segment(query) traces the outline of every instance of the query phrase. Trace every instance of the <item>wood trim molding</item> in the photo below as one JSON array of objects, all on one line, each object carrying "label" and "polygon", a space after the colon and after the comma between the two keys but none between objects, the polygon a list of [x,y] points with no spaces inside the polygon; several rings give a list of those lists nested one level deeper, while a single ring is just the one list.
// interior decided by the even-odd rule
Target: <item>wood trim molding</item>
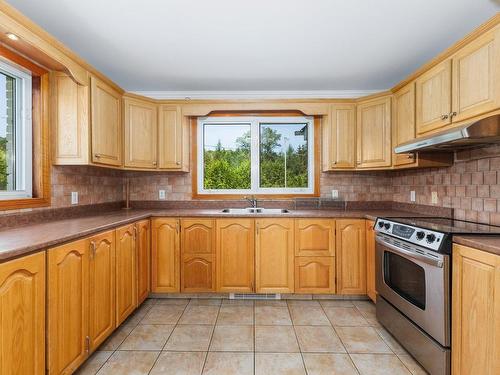
[{"label": "wood trim molding", "polygon": [[[295,198],[316,197],[320,197],[320,179],[321,167],[320,163],[321,147],[321,116],[314,116],[314,192],[311,194],[257,194],[256,197],[262,199],[288,199]],[[198,178],[197,132],[197,117],[191,117],[191,153],[192,169],[191,173],[192,179],[192,199],[219,199],[223,200],[236,199],[240,199],[249,194],[226,194],[222,195],[206,194],[198,194],[197,180]],[[233,113],[224,112],[212,114],[215,116],[273,116],[279,117],[290,116],[300,116],[305,115],[299,111],[251,112],[240,112]]]}]

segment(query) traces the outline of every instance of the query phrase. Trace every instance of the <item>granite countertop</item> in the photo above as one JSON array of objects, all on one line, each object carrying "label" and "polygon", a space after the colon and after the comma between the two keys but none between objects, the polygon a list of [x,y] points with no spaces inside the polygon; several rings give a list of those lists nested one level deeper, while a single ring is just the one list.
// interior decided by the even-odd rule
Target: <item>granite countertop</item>
[{"label": "granite countertop", "polygon": [[411,212],[388,210],[329,210],[325,209],[303,210],[292,210],[288,213],[272,215],[256,214],[251,215],[247,214],[239,215],[223,213],[218,209],[132,209],[106,212],[95,216],[85,216],[34,224],[0,231],[0,262],[2,262],[64,243],[73,240],[134,222],[138,220],[154,217],[247,217],[251,218],[260,217],[272,217],[293,218],[300,217],[323,218],[364,218],[372,220],[379,216],[400,217],[425,216]]},{"label": "granite countertop", "polygon": [[453,237],[453,242],[462,245],[481,250],[488,252],[493,254],[500,255],[500,236],[496,235],[479,236],[477,235],[460,235]]}]

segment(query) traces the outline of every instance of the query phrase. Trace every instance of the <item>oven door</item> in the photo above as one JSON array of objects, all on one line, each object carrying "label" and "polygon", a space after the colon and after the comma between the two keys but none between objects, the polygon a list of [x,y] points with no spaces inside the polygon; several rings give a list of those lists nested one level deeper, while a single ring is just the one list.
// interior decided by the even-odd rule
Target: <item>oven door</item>
[{"label": "oven door", "polygon": [[440,344],[446,347],[450,346],[450,314],[449,307],[450,303],[449,288],[449,256],[432,252],[418,246],[377,233],[376,238],[376,286],[377,292]]}]

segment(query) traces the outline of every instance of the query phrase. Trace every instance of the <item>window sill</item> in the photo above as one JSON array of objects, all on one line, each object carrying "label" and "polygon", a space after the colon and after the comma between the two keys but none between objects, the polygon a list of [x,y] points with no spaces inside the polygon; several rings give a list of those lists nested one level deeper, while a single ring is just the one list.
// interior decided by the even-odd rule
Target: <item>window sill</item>
[{"label": "window sill", "polygon": [[0,200],[0,210],[11,210],[20,209],[35,208],[46,207],[50,206],[51,201],[50,198],[24,198],[22,199],[18,199]]}]

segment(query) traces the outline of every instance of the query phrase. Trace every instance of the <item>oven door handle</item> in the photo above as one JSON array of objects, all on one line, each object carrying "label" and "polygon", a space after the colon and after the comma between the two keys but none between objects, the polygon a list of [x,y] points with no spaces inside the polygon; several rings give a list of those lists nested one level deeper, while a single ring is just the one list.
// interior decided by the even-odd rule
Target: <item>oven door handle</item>
[{"label": "oven door handle", "polygon": [[417,260],[423,261],[423,262],[442,269],[444,264],[443,260],[439,259],[432,258],[423,254],[416,253],[402,249],[392,244],[385,241],[377,235],[375,239],[379,244],[388,248],[397,254],[403,255],[407,258],[411,258]]}]

